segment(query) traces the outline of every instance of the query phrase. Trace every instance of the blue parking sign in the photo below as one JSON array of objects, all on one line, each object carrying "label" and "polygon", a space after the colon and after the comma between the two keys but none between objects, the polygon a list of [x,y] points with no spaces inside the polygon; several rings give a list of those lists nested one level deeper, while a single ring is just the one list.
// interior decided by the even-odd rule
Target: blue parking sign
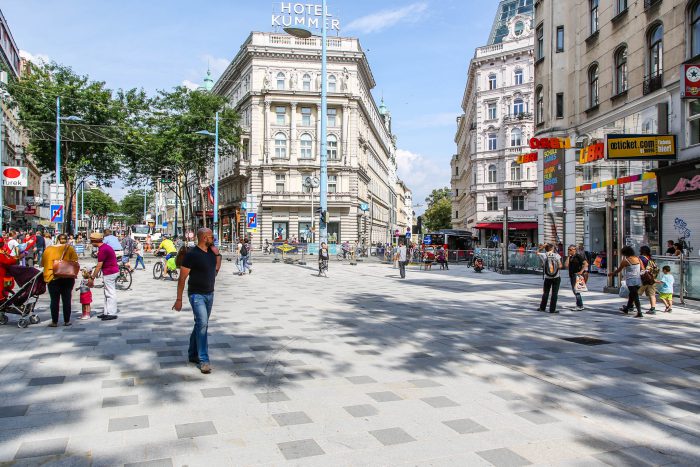
[{"label": "blue parking sign", "polygon": [[253,228],[257,228],[257,213],[252,212],[248,212],[247,215],[247,227],[252,229]]},{"label": "blue parking sign", "polygon": [[63,223],[64,213],[64,205],[52,204],[50,207],[50,222],[59,223]]}]

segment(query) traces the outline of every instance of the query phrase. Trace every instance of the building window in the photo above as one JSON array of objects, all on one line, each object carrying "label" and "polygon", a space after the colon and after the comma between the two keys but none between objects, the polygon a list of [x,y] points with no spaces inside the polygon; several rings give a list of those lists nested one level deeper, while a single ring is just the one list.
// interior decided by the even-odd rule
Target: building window
[{"label": "building window", "polygon": [[691,57],[696,57],[694,56],[700,55],[700,0],[690,7],[690,16],[689,20],[690,28],[690,35]]},{"label": "building window", "polygon": [[328,108],[327,111],[327,125],[330,127],[334,127],[336,126],[336,122],[337,110],[334,108]]},{"label": "building window", "polygon": [[511,164],[510,171],[511,181],[520,181],[522,177],[522,169],[521,164],[518,163],[514,161]]},{"label": "building window", "polygon": [[300,142],[300,158],[305,159],[313,159],[312,146],[312,138],[309,134],[305,133],[301,135]]},{"label": "building window", "polygon": [[496,74],[490,74],[488,78],[488,82],[489,90],[493,90],[497,88]]},{"label": "building window", "polygon": [[328,78],[328,92],[336,92],[336,86],[337,82],[336,77],[335,75],[330,75]]},{"label": "building window", "polygon": [[516,116],[520,115],[520,114],[524,113],[524,103],[522,99],[518,98],[514,100],[513,110],[513,114]]},{"label": "building window", "polygon": [[286,190],[286,175],[284,174],[276,174],[275,179],[276,177],[276,193],[284,193]]},{"label": "building window", "polygon": [[288,224],[287,222],[272,222],[272,229],[273,241],[278,242],[282,242],[287,240]]},{"label": "building window", "polygon": [[497,117],[497,113],[496,104],[494,103],[488,103],[487,106],[487,119],[490,120],[495,120]]},{"label": "building window", "polygon": [[338,151],[338,143],[337,139],[335,135],[328,135],[327,140],[327,154],[328,160],[339,160]]},{"label": "building window", "polygon": [[496,150],[497,148],[497,134],[491,132],[488,136],[488,150]]},{"label": "building window", "polygon": [[589,68],[588,73],[589,102],[589,108],[593,108],[599,104],[599,85],[598,66],[594,64]]},{"label": "building window", "polygon": [[621,46],[616,52],[614,57],[615,63],[615,94],[621,94],[627,90],[627,50],[626,46]]},{"label": "building window", "polygon": [[456,220],[459,216],[459,211],[455,211],[455,215],[454,217]]},{"label": "building window", "polygon": [[276,124],[279,125],[285,125],[286,123],[286,107],[277,107],[275,108],[276,118]]},{"label": "building window", "polygon": [[597,33],[599,26],[599,0],[590,0],[590,25],[591,31],[590,29],[591,34]]},{"label": "building window", "polygon": [[511,132],[511,146],[514,147],[518,147],[522,145],[522,131],[518,128],[514,128]]},{"label": "building window", "polygon": [[517,196],[513,196],[512,199],[512,204],[511,209],[514,211],[521,211],[525,210],[525,197],[521,195]]},{"label": "building window", "polygon": [[339,190],[337,190],[338,179],[337,175],[329,175],[328,178],[328,192],[331,193],[335,193]]},{"label": "building window", "polygon": [[564,26],[558,26],[556,29],[556,51],[557,53],[565,51],[564,50]]},{"label": "building window", "polygon": [[493,165],[489,165],[488,170],[488,183],[496,183],[497,181],[497,170],[496,166],[492,164]]},{"label": "building window", "polygon": [[562,93],[557,93],[556,96],[556,118],[560,119],[565,117],[564,116],[564,94]]},{"label": "building window", "polygon": [[311,91],[311,76],[308,74],[304,74],[302,80],[303,91]]},{"label": "building window", "polygon": [[302,107],[301,110],[302,118],[301,125],[304,126],[311,126],[311,108],[307,107]]},{"label": "building window", "polygon": [[544,30],[543,25],[539,25],[536,29],[536,45],[535,49],[536,55],[535,59],[538,60],[544,58]]},{"label": "building window", "polygon": [[277,133],[275,136],[275,158],[287,158],[287,141],[285,133]]},{"label": "building window", "polygon": [[487,197],[487,211],[498,211],[498,198],[494,196],[491,196]]},{"label": "building window", "polygon": [[281,72],[277,74],[276,84],[277,82],[277,90],[284,90],[285,88],[285,74]]},{"label": "building window", "polygon": [[519,69],[515,71],[514,76],[514,84],[517,85],[522,85],[523,83],[523,71]]},{"label": "building window", "polygon": [[615,13],[619,14],[627,10],[628,7],[627,2],[628,4],[627,0],[617,0],[617,12]]},{"label": "building window", "polygon": [[543,91],[543,87],[538,85],[536,92],[536,124],[540,124],[544,123],[544,112]]},{"label": "building window", "polygon": [[649,34],[649,74],[650,78],[661,76],[663,72],[663,26],[659,24],[652,29]]},{"label": "building window", "polygon": [[687,125],[689,133],[687,146],[693,145],[700,144],[700,100],[696,99],[688,101],[688,125]]}]

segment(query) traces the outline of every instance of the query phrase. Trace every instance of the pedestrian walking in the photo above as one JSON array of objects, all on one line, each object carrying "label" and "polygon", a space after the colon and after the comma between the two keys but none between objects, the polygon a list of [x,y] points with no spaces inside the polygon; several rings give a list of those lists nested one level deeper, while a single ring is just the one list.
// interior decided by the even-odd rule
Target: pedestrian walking
[{"label": "pedestrian walking", "polygon": [[318,271],[319,269],[318,276],[319,278],[322,274],[327,277],[328,266],[329,254],[328,248],[325,242],[323,242],[320,247],[318,255],[319,256]]},{"label": "pedestrian walking", "polygon": [[57,327],[58,323],[60,301],[62,303],[64,326],[71,326],[70,320],[72,312],[71,305],[72,291],[75,284],[75,278],[65,277],[56,277],[54,274],[54,267],[60,260],[78,262],[78,256],[74,248],[68,244],[68,238],[66,234],[60,234],[57,239],[58,244],[52,246],[45,249],[42,259],[43,275],[49,292],[50,300],[51,322],[48,327]]},{"label": "pedestrian walking", "polygon": [[[548,299],[550,303],[549,313],[559,313],[556,308],[558,297],[558,293],[561,282],[560,271],[562,267],[561,257],[558,253],[554,252],[554,245],[548,243],[538,249],[538,254],[543,264],[543,275],[544,279],[543,288],[543,293],[538,311],[546,312]],[[551,300],[548,298],[551,290]]]},{"label": "pedestrian walking", "polygon": [[644,266],[644,270],[641,275],[642,285],[639,290],[640,296],[646,295],[650,302],[650,309],[645,314],[653,315],[656,314],[656,297],[657,289],[656,285],[659,274],[659,269],[656,263],[651,256],[651,248],[645,245],[640,248],[640,254],[639,258]]},{"label": "pedestrian walking", "polygon": [[43,234],[39,231],[36,235],[36,263],[41,265],[42,257],[46,247],[46,243]]},{"label": "pedestrian walking", "polygon": [[569,245],[567,253],[568,253],[564,266],[568,271],[571,287],[576,299],[576,310],[580,311],[584,310],[583,300],[580,291],[578,291],[576,287],[577,281],[577,276],[583,276],[588,267],[588,262],[585,257],[577,249],[575,245]]},{"label": "pedestrian walking", "polygon": [[145,266],[143,254],[144,254],[144,250],[143,246],[141,242],[137,240],[135,243],[134,248],[134,254],[136,257],[136,263],[134,269],[134,270],[138,269],[139,264],[141,264],[142,268],[142,269],[146,270]]},{"label": "pedestrian walking", "polygon": [[662,274],[656,282],[657,283],[662,285],[659,289],[659,297],[662,301],[666,307],[664,311],[669,313],[672,312],[673,300],[673,294],[674,278],[671,274],[671,270],[670,266],[666,265],[662,267]]},{"label": "pedestrian walking", "polygon": [[398,262],[400,274],[400,278],[404,279],[406,275],[407,251],[406,247],[403,242],[404,241],[399,241],[398,248]]},{"label": "pedestrian walking", "polygon": [[188,299],[193,311],[194,325],[190,338],[188,354],[189,361],[196,364],[202,373],[207,374],[211,372],[211,366],[208,351],[208,323],[212,309],[214,296],[215,280],[221,265],[221,255],[215,246],[213,233],[210,229],[202,228],[197,231],[197,245],[189,250],[183,259],[178,282],[176,300],[172,308],[179,312],[182,308],[182,297],[187,279]]},{"label": "pedestrian walking", "polygon": [[239,243],[238,252],[238,262],[239,276],[243,276],[247,268],[249,274],[251,274],[252,270],[249,265],[250,245],[248,239],[244,239]]},{"label": "pedestrian walking", "polygon": [[136,242],[130,235],[126,235],[121,241],[121,244],[123,252],[122,261],[129,271],[133,272],[130,262],[134,254],[135,246]]},{"label": "pedestrian walking", "polygon": [[637,310],[636,318],[642,318],[641,306],[639,298],[639,290],[641,286],[641,271],[644,269],[641,260],[637,257],[633,248],[629,246],[622,247],[621,253],[624,258],[617,269],[609,274],[611,277],[618,274],[624,270],[624,278],[626,285],[629,290],[629,295],[627,305],[620,307],[620,311],[627,315],[632,310],[634,306]]},{"label": "pedestrian walking", "polygon": [[83,320],[87,320],[91,318],[91,312],[92,294],[89,283],[90,275],[89,271],[83,269],[82,274],[83,278],[79,286],[76,290],[79,290],[79,300],[82,307],[82,315],[79,319]]},{"label": "pedestrian walking", "polygon": [[93,248],[98,248],[97,259],[97,264],[93,270],[88,285],[94,287],[94,280],[101,271],[104,284],[103,290],[104,292],[103,312],[97,316],[104,321],[117,319],[118,307],[116,292],[116,281],[119,274],[119,268],[115,252],[110,245],[103,242],[104,238],[102,234],[95,232],[90,235],[90,241]]}]

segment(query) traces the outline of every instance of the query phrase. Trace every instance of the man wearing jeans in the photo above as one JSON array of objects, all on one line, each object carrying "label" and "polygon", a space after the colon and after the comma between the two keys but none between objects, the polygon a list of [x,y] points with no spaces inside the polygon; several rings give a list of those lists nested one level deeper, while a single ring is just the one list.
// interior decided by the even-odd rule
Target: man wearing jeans
[{"label": "man wearing jeans", "polygon": [[403,243],[403,241],[399,241],[398,248],[398,261],[400,276],[403,280],[405,277],[405,271],[407,260],[407,254],[406,247]]},{"label": "man wearing jeans", "polygon": [[88,286],[93,287],[94,280],[101,271],[104,283],[104,306],[103,313],[97,316],[104,321],[114,320],[118,311],[117,307],[116,288],[116,281],[119,275],[119,268],[115,252],[108,244],[104,243],[102,233],[91,233],[90,238],[91,245],[98,248],[97,259],[97,264],[93,270]]},{"label": "man wearing jeans", "polygon": [[201,372],[207,374],[211,372],[211,367],[208,352],[208,322],[213,303],[215,279],[221,265],[221,256],[217,248],[213,246],[214,242],[213,232],[209,229],[203,228],[197,232],[197,245],[186,254],[182,262],[177,290],[177,297],[172,309],[180,312],[182,308],[182,297],[186,280],[189,276],[188,285],[188,298],[194,314],[194,326],[191,334],[188,353],[189,361],[198,365]]},{"label": "man wearing jeans", "polygon": [[[543,312],[546,311],[547,303],[551,290],[550,313],[560,313],[556,309],[559,288],[561,283],[560,270],[562,266],[560,255],[554,252],[554,245],[550,244],[546,244],[545,246],[538,249],[538,254],[543,264],[543,271],[544,281],[542,298],[538,310]],[[544,254],[542,251],[544,248]]]},{"label": "man wearing jeans", "polygon": [[588,263],[586,259],[582,254],[578,253],[577,249],[575,245],[569,245],[568,250],[568,255],[565,261],[564,267],[568,270],[571,287],[576,299],[576,310],[580,311],[584,310],[582,297],[580,292],[576,290],[576,285],[577,275],[582,275],[588,269]]}]

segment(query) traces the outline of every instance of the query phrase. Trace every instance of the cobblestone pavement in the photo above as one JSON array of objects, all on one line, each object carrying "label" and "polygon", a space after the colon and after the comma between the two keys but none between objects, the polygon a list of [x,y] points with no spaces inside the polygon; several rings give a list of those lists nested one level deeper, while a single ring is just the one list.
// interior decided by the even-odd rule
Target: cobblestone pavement
[{"label": "cobblestone pavement", "polygon": [[[46,328],[48,295],[39,301],[43,323],[18,330],[15,315],[8,326],[0,327],[3,348],[0,370],[0,463],[19,465],[298,465],[324,466],[367,465],[471,466],[568,465],[700,465],[700,314],[685,308],[639,320],[616,313],[620,298],[595,292],[585,295],[587,311],[574,312],[571,290],[561,289],[562,314],[537,313],[541,279],[535,276],[499,276],[454,266],[450,271],[409,269],[407,280],[399,280],[397,268],[375,263],[348,264],[331,261],[328,278],[317,278],[313,266],[255,263],[253,275],[233,276],[233,264],[226,261],[219,278],[210,328],[210,351],[214,373],[205,376],[187,361],[188,338],[193,321],[189,306],[180,313],[171,311],[176,283],[153,280],[149,270],[136,272],[133,290],[119,292],[120,318],[110,322],[76,320],[72,327]],[[566,338],[593,337],[604,341],[575,343]]]}]

